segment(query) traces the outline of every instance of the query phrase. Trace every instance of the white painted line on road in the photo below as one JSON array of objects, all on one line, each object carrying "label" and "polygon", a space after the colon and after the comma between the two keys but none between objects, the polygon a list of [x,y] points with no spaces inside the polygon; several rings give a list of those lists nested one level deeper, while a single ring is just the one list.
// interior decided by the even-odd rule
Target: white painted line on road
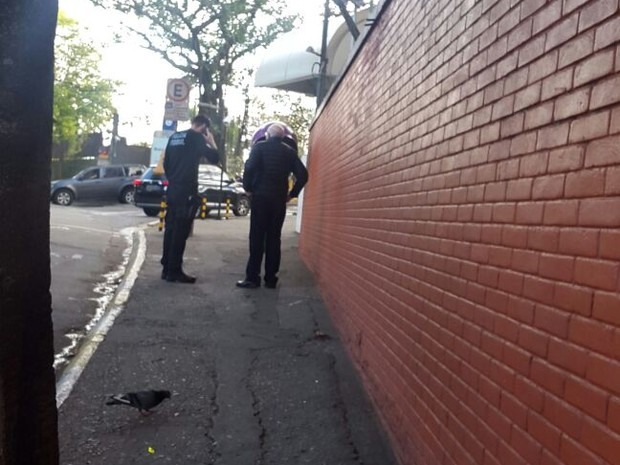
[{"label": "white painted line on road", "polygon": [[105,313],[89,334],[81,346],[79,351],[64,371],[56,386],[57,396],[56,394],[57,409],[61,406],[68,397],[99,345],[105,338],[116,318],[122,311],[130,295],[131,290],[137,278],[146,256],[146,236],[143,228],[128,228],[120,232],[124,234],[129,234],[134,238],[131,247],[134,260],[129,266],[123,281],[119,286],[113,300]]},{"label": "white painted line on road", "polygon": [[49,228],[54,229],[64,230],[67,231],[73,229],[83,230],[84,231],[96,233],[107,234],[107,235],[112,234],[112,231],[86,227],[73,225],[53,225]]},{"label": "white painted line on road", "polygon": [[71,258],[74,260],[81,260],[83,259],[83,255],[79,254],[74,254]]}]

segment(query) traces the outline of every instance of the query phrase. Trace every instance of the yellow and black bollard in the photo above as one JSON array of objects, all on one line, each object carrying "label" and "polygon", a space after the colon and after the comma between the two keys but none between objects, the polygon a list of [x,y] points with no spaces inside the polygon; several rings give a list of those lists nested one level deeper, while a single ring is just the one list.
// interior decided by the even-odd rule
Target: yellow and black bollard
[{"label": "yellow and black bollard", "polygon": [[204,220],[207,216],[207,200],[206,196],[203,196],[201,199],[201,207],[200,218]]},{"label": "yellow and black bollard", "polygon": [[166,196],[162,196],[162,198],[160,204],[159,220],[158,231],[160,231],[161,232],[164,228],[165,219],[167,208]]},{"label": "yellow and black bollard", "polygon": [[230,198],[227,198],[226,201],[225,218],[226,220],[230,219]]}]

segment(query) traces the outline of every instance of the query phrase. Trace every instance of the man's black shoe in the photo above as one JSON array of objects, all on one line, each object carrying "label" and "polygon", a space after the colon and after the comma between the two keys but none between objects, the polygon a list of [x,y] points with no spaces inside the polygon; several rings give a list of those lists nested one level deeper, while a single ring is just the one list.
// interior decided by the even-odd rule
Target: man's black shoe
[{"label": "man's black shoe", "polygon": [[271,289],[275,289],[277,286],[277,279],[275,280],[266,280],[265,283],[265,287]]},{"label": "man's black shoe", "polygon": [[167,282],[172,282],[187,283],[192,284],[196,282],[196,278],[192,276],[187,275],[183,273],[179,273],[181,274],[169,274],[165,277]]},{"label": "man's black shoe", "polygon": [[256,282],[247,280],[242,280],[244,281],[237,281],[236,286],[240,288],[251,289],[255,289],[261,286],[257,283]]}]

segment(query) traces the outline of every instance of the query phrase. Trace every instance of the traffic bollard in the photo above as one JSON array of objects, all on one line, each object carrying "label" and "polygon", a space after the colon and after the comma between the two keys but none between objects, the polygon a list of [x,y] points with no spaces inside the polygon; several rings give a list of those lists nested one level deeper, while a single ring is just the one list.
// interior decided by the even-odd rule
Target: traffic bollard
[{"label": "traffic bollard", "polygon": [[225,219],[227,220],[230,219],[230,199],[228,198],[226,200]]},{"label": "traffic bollard", "polygon": [[160,203],[159,220],[158,231],[163,231],[164,227],[166,213],[167,209],[167,205],[166,198],[164,195]]},{"label": "traffic bollard", "polygon": [[204,220],[207,216],[207,200],[206,196],[203,196],[201,199],[201,209],[200,218]]}]

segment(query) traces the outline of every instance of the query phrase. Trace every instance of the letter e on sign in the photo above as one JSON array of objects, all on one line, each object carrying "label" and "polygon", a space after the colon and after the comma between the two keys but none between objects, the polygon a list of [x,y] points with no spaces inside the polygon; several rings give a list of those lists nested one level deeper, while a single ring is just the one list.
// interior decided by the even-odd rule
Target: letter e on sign
[{"label": "letter e on sign", "polygon": [[178,102],[186,101],[189,98],[190,86],[188,82],[182,79],[169,79],[167,85],[167,95],[168,99]]}]

